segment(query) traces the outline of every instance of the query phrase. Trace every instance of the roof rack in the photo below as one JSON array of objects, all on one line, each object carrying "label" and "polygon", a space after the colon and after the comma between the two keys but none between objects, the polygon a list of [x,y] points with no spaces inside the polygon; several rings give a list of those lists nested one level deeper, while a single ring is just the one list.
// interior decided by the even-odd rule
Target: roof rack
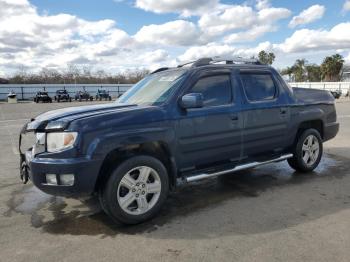
[{"label": "roof rack", "polygon": [[191,68],[192,67],[196,67],[213,64],[217,63],[224,62],[227,64],[245,64],[262,65],[260,61],[256,59],[246,59],[241,57],[227,58],[218,57],[214,57],[212,58],[203,58],[193,61],[178,65],[178,67],[182,67],[186,65],[192,64]]},{"label": "roof rack", "polygon": [[163,68],[159,68],[149,74],[153,74],[163,71],[170,69],[167,67],[161,67]]},{"label": "roof rack", "polygon": [[[247,64],[258,65],[262,65],[262,63],[257,59],[251,58],[253,59],[248,59],[237,56],[238,57],[229,58],[225,58],[217,56],[211,58],[209,57],[201,58],[196,60],[187,62],[183,64],[178,65],[177,68],[179,68],[192,64],[191,66],[192,68],[213,64],[223,62],[225,62],[225,64]],[[162,67],[150,73],[150,74],[154,74],[163,71],[170,69],[169,67]]]}]

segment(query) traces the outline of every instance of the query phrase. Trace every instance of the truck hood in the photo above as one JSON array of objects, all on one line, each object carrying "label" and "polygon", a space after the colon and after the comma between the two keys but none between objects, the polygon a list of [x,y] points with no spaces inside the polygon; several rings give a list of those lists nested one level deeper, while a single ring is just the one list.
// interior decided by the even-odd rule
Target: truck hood
[{"label": "truck hood", "polygon": [[71,107],[49,111],[39,115],[31,120],[26,126],[25,131],[28,131],[45,129],[48,123],[56,121],[67,126],[71,121],[86,117],[105,114],[108,113],[118,112],[128,110],[135,109],[141,106],[130,104],[118,104],[120,103],[114,103],[95,105],[83,106],[75,107]]}]

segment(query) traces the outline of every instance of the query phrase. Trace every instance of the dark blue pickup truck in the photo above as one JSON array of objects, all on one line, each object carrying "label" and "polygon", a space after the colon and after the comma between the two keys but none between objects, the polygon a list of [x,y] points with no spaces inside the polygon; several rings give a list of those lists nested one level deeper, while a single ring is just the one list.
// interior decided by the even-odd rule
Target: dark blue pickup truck
[{"label": "dark blue pickup truck", "polygon": [[148,220],[159,211],[169,192],[181,184],[229,173],[269,163],[287,160],[291,167],[300,172],[310,172],[318,166],[323,152],[323,142],[335,137],[339,129],[333,96],[328,91],[294,88],[289,87],[273,68],[248,60],[224,60],[205,58],[174,68],[161,68],[150,74],[134,86],[114,103],[60,109],[39,115],[24,126],[20,136],[21,176],[25,183],[30,179],[38,188],[49,194],[76,197],[84,195],[98,195],[103,209],[115,221],[132,224]]}]

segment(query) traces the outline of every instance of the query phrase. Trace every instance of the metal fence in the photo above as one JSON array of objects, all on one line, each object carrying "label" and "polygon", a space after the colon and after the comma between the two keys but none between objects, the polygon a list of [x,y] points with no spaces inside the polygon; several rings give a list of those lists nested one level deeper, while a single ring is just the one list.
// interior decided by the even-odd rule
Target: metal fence
[{"label": "metal fence", "polygon": [[346,94],[349,90],[350,92],[350,82],[297,82],[293,83],[288,83],[292,86],[295,87],[310,88],[317,89],[321,89],[331,91],[341,90],[343,94]]},{"label": "metal fence", "polygon": [[108,90],[112,97],[117,97],[128,89],[133,85],[129,84],[4,84],[0,86],[0,100],[7,100],[7,95],[10,91],[14,91],[16,93],[19,100],[32,100],[38,91],[47,91],[50,96],[53,97],[58,89],[65,89],[73,98],[77,91],[85,90],[90,93],[94,97],[98,89]]},{"label": "metal fence", "polygon": [[[111,96],[115,98],[129,89],[133,85],[129,84],[4,84],[0,86],[0,100],[7,100],[7,95],[10,91],[14,91],[16,93],[19,100],[32,100],[35,95],[38,91],[47,91],[52,98],[55,94],[56,90],[62,89],[66,89],[70,95],[74,97],[75,93],[81,90],[85,90],[90,93],[94,97],[98,89],[103,89],[109,91]],[[328,90],[330,91],[341,90],[344,95],[350,90],[350,82],[296,82],[294,83],[288,83],[294,87],[298,87],[320,89]]]}]

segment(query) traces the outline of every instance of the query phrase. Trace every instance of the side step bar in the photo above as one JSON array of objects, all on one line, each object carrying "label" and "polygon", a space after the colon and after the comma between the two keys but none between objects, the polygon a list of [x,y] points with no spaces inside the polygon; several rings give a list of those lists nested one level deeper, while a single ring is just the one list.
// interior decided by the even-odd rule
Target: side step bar
[{"label": "side step bar", "polygon": [[293,157],[293,154],[287,154],[271,160],[260,162],[254,162],[236,166],[235,168],[221,171],[219,172],[207,174],[206,173],[198,174],[184,178],[186,183],[188,183],[205,179],[222,175],[239,171],[246,169],[252,168],[271,163],[283,161]]}]

